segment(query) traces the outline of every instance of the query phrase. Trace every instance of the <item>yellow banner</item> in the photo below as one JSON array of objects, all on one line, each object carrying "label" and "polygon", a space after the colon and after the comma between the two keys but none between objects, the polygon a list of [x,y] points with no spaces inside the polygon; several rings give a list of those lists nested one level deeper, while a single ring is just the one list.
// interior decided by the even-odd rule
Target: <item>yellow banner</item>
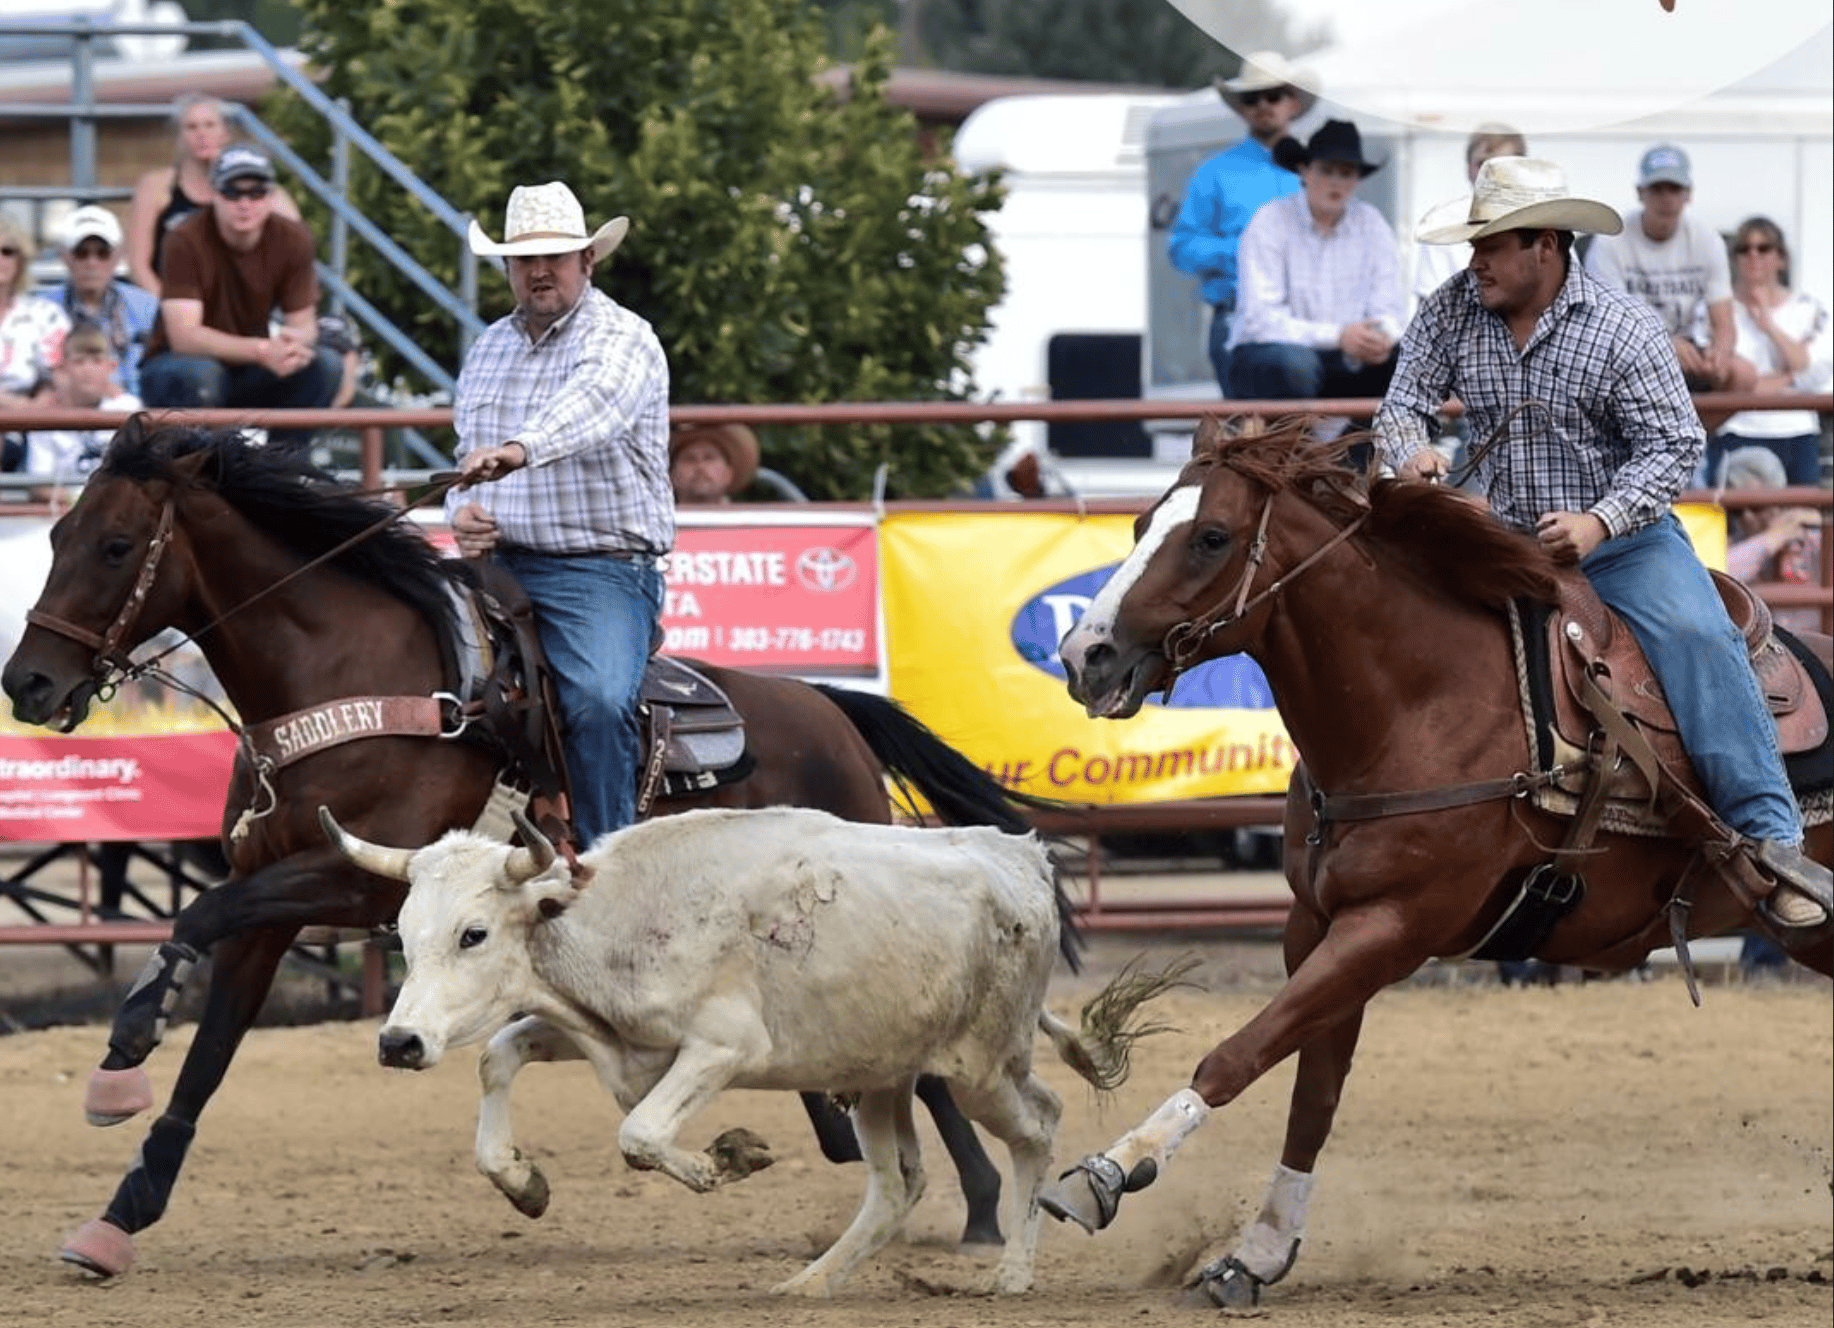
[{"label": "yellow banner", "polygon": [[951,742],[1013,788],[1063,799],[1100,803],[1158,801],[1227,794],[1284,792],[1296,757],[1258,667],[1245,658],[1211,662],[1180,680],[1170,707],[1151,702],[1129,721],[1094,720],[1068,696],[1055,645],[1132,546],[1130,517],[1032,513],[994,509],[986,513],[890,514],[881,526],[881,572],[890,692]]}]

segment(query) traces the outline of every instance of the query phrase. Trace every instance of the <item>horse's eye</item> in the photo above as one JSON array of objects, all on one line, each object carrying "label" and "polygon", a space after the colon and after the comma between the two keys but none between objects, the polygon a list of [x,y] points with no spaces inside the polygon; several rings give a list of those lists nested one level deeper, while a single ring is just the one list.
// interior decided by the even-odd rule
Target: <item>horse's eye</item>
[{"label": "horse's eye", "polygon": [[1204,528],[1197,532],[1194,542],[1198,551],[1210,555],[1222,554],[1229,548],[1232,542],[1230,533],[1227,528],[1213,525]]},{"label": "horse's eye", "polygon": [[134,546],[132,541],[122,537],[111,537],[104,541],[102,552],[105,559],[112,564],[125,562],[132,552]]},{"label": "horse's eye", "polygon": [[488,934],[487,929],[481,926],[471,926],[464,929],[459,939],[459,945],[461,949],[467,949],[474,948],[484,942]]}]

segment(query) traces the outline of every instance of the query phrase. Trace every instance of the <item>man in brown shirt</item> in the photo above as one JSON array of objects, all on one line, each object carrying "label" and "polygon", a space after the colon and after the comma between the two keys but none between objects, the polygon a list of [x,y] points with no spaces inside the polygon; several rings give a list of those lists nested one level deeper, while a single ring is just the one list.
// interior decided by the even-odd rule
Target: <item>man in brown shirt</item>
[{"label": "man in brown shirt", "polygon": [[[164,249],[160,310],[141,371],[141,396],[147,407],[235,407],[318,408],[330,404],[342,374],[337,357],[316,347],[318,287],[313,236],[303,224],[273,213],[274,170],[268,156],[253,147],[235,144],[219,153],[211,178],[218,197],[169,231]],[[274,430],[269,435],[274,446],[305,447],[311,430]],[[276,311],[281,323],[269,331]]]}]

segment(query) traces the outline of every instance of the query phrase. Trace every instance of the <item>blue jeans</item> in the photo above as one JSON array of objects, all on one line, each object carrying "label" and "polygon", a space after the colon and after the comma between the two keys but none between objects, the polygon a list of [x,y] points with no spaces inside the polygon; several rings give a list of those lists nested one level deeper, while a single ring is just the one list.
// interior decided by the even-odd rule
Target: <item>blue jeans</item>
[{"label": "blue jeans", "polygon": [[1224,396],[1228,397],[1228,383],[1231,355],[1228,344],[1234,321],[1235,305],[1233,301],[1213,306],[1207,348],[1219,388]]},{"label": "blue jeans", "polygon": [[1350,368],[1341,350],[1318,350],[1292,343],[1244,343],[1233,348],[1227,396],[1240,399],[1292,400],[1341,397],[1380,397],[1386,393],[1396,364],[1393,354],[1383,363]]},{"label": "blue jeans", "polygon": [[[342,377],[342,359],[327,348],[316,348],[312,361],[284,379],[258,364],[229,364],[207,357],[163,352],[141,366],[141,401],[148,407],[189,408],[325,408],[331,403]],[[309,444],[313,430],[277,429],[268,433],[272,446],[299,448]]]},{"label": "blue jeans", "polygon": [[496,555],[519,581],[535,607],[541,644],[555,675],[576,825],[585,844],[634,821],[636,788],[641,759],[637,706],[650,643],[663,606],[663,577],[653,561],[627,561],[607,555],[553,556],[515,548]]},{"label": "blue jeans", "polygon": [[1604,541],[1580,566],[1603,601],[1624,618],[1653,668],[1710,805],[1730,826],[1748,837],[1797,844],[1803,839],[1800,813],[1788,783],[1772,720],[1750,664],[1744,642],[1730,620],[1704,566],[1698,560],[1678,519],[1672,513],[1633,534]]},{"label": "blue jeans", "polygon": [[1703,464],[1705,487],[1716,487],[1720,479],[1720,471],[1727,454],[1736,449],[1754,445],[1763,447],[1775,454],[1783,464],[1787,484],[1794,486],[1816,486],[1820,484],[1820,434],[1811,434],[1781,438],[1755,438],[1725,433],[1709,438]]}]

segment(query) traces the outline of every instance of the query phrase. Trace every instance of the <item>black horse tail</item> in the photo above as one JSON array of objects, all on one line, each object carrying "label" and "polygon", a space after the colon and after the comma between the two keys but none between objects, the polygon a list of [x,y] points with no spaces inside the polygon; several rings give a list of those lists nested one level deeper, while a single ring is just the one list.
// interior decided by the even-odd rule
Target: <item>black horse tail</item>
[{"label": "black horse tail", "polygon": [[[950,745],[895,700],[867,692],[816,683],[815,688],[840,709],[890,775],[905,803],[911,805],[913,788],[947,825],[992,826],[1013,834],[1027,834],[1032,828],[1024,809],[1049,810],[1067,805],[1059,801],[1010,789]],[[1060,926],[1060,951],[1072,972],[1080,971],[1080,953],[1085,943],[1076,919],[1075,907],[1057,879],[1055,887]]]}]

